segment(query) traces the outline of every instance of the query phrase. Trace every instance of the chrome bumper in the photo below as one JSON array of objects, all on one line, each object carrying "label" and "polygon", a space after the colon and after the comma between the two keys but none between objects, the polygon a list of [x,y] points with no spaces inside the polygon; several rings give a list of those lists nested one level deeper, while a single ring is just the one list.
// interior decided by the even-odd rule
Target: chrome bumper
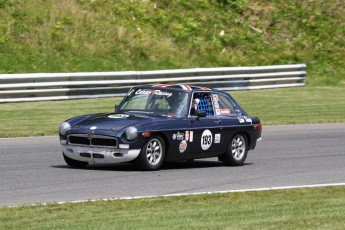
[{"label": "chrome bumper", "polygon": [[68,145],[62,145],[62,150],[65,155],[70,158],[75,160],[92,163],[118,163],[131,161],[138,157],[140,153],[141,149],[122,149],[116,148],[96,147],[90,146]]}]

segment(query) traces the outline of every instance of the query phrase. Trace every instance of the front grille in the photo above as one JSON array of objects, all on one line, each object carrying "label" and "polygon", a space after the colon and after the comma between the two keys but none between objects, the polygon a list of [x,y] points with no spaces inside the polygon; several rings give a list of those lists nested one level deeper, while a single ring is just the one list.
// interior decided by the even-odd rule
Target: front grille
[{"label": "front grille", "polygon": [[84,137],[80,136],[71,136],[70,134],[69,139],[69,143],[72,144],[88,145],[90,145],[90,141],[85,135]]},{"label": "front grille", "polygon": [[72,135],[68,135],[68,143],[74,145],[94,146],[107,147],[117,147],[117,139],[113,137],[97,135],[81,134],[70,134]]},{"label": "front grille", "polygon": [[92,138],[92,145],[101,146],[116,146],[117,144],[117,143],[116,139],[107,139],[95,137],[96,138]]}]

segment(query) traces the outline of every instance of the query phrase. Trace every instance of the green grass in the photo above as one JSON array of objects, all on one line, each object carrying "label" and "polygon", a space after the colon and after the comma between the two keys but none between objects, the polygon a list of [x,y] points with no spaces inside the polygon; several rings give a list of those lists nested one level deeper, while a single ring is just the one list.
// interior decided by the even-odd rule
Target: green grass
[{"label": "green grass", "polygon": [[284,190],[257,192],[199,195],[163,198],[90,202],[75,204],[69,203],[61,205],[56,204],[32,206],[10,207],[0,207],[0,229],[343,229],[345,222],[345,187],[330,187],[328,188]]},{"label": "green grass", "polygon": [[101,98],[99,99],[71,100],[63,101],[34,102],[12,103],[8,103],[0,104],[0,109],[1,113],[0,118],[0,137],[36,136],[43,135],[57,135],[58,125],[65,120],[72,117],[85,114],[108,112],[114,111],[114,105],[120,102],[121,98]]},{"label": "green grass", "polygon": [[0,0],[0,73],[63,72],[168,69],[183,68],[229,66],[257,66],[279,64],[307,63],[308,67],[307,85],[345,85],[345,45],[345,9],[343,1],[259,0],[181,0],[177,1],[163,0],[158,1],[126,0],[109,1],[105,0],[37,0],[33,1],[15,0]]},{"label": "green grass", "polygon": [[[248,91],[236,91],[231,93],[234,97],[250,115],[254,115],[259,117],[264,125],[291,124],[332,123],[345,122],[345,87],[328,87],[312,87],[294,88]],[[37,102],[11,103],[0,104],[0,137],[34,136],[41,135],[57,135],[57,131],[59,123],[69,118],[79,115],[91,113],[112,112],[115,104],[119,104],[121,98],[102,98],[98,99],[73,100],[63,101]]]},{"label": "green grass", "polygon": [[264,125],[297,124],[328,123],[334,123],[345,122],[345,87],[328,87],[314,87],[292,88],[268,90],[247,91],[235,92],[231,93],[234,97],[250,115],[257,115],[262,121]]}]

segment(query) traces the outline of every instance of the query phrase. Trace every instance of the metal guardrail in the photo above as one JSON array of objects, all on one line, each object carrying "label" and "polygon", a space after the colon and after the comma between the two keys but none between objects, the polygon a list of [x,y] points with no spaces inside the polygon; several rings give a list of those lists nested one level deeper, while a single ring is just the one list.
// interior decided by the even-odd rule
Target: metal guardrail
[{"label": "metal guardrail", "polygon": [[222,90],[237,90],[260,89],[303,86],[305,85],[306,69],[306,64],[295,64],[293,65],[282,65],[251,67],[236,67],[204,68],[169,70],[143,71],[107,72],[56,73],[13,74],[0,74],[0,102],[42,101],[49,100],[58,100],[123,96],[133,85],[165,83],[174,83],[206,86]]}]

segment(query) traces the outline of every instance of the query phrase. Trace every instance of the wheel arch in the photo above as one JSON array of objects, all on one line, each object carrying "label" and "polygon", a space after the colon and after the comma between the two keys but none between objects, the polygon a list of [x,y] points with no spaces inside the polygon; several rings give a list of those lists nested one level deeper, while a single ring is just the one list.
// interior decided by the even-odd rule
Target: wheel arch
[{"label": "wheel arch", "polygon": [[[145,171],[155,171],[160,169],[165,160],[166,156],[166,149],[165,145],[166,145],[163,135],[157,132],[152,132],[150,136],[147,139],[138,157],[133,161],[137,166],[139,168]],[[153,152],[157,150],[155,150],[150,149],[148,153],[148,146],[152,140],[157,141],[161,144],[164,151],[160,151],[160,155],[164,155],[160,157],[159,156],[159,161],[157,161],[157,157]],[[155,158],[153,163],[152,161],[151,163],[152,158],[153,157]]]},{"label": "wheel arch", "polygon": [[155,132],[154,134],[153,132],[151,136],[159,136],[163,139],[164,143],[165,151],[165,158],[166,158],[168,150],[169,150],[169,142],[167,136],[162,132]]},{"label": "wheel arch", "polygon": [[[168,151],[170,146],[169,147],[169,142],[167,137],[163,132],[157,131],[159,132],[155,132],[151,133],[151,136],[149,137],[155,136],[159,136],[163,139],[164,143],[165,153],[164,160],[164,162],[167,156]],[[147,139],[147,140],[148,141],[150,138]]]},{"label": "wheel arch", "polygon": [[237,135],[237,134],[241,134],[245,136],[247,139],[248,143],[247,144],[248,149],[250,145],[251,146],[252,141],[250,136],[248,132],[242,130],[240,131],[235,132],[233,136],[231,137],[230,142],[233,138],[233,137]]}]

